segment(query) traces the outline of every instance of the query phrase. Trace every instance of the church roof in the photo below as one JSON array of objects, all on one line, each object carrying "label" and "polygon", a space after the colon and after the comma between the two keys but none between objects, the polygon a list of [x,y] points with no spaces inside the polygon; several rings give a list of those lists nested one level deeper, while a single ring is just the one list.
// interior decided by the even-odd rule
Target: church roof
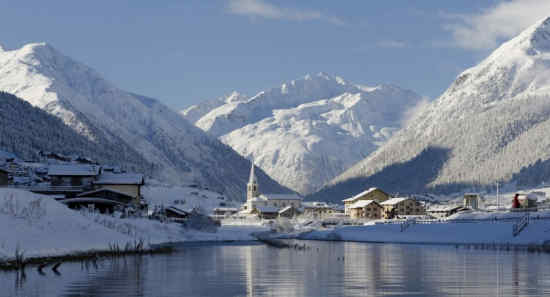
[{"label": "church roof", "polygon": [[257,179],[255,173],[254,166],[255,168],[254,162],[251,162],[251,168],[249,180],[249,184],[256,183],[257,183]]}]

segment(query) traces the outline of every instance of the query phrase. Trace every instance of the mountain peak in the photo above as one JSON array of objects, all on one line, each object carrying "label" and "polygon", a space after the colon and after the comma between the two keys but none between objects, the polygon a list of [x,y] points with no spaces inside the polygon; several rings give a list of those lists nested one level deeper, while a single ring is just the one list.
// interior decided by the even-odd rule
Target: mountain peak
[{"label": "mountain peak", "polygon": [[494,52],[500,55],[503,50],[507,52],[514,49],[518,49],[530,56],[534,56],[541,53],[550,52],[550,17],[548,17],[539,21],[527,28],[514,38],[504,44]]},{"label": "mountain peak", "polygon": [[535,25],[536,28],[532,34],[530,40],[531,44],[531,48],[537,50],[537,52],[550,52],[550,16]]}]

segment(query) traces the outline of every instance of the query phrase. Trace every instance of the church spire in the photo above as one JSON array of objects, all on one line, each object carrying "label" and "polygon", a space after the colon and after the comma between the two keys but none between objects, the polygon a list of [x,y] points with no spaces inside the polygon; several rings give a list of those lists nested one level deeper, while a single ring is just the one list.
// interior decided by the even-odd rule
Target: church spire
[{"label": "church spire", "polygon": [[256,176],[255,173],[255,166],[253,161],[251,161],[251,167],[249,181],[247,185],[247,200],[249,200],[255,197],[259,196],[259,189]]},{"label": "church spire", "polygon": [[257,183],[257,180],[255,174],[255,166],[253,161],[251,161],[251,167],[249,180],[249,184],[253,183]]}]

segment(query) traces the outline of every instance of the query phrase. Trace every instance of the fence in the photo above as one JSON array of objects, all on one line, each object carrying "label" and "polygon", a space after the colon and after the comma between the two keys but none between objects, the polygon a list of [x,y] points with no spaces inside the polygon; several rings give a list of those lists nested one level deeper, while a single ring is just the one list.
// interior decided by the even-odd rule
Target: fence
[{"label": "fence", "polygon": [[513,225],[513,236],[515,237],[520,234],[523,229],[528,225],[530,220],[530,216],[529,213],[526,213],[518,222]]}]

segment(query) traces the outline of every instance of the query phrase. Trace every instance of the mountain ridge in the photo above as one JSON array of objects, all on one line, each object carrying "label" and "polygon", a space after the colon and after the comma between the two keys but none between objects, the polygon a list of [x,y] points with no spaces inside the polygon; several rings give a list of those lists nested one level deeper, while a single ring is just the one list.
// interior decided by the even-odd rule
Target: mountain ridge
[{"label": "mountain ridge", "polygon": [[[18,49],[0,52],[0,90],[12,93],[32,104],[60,118],[73,129],[93,141],[97,133],[101,133],[112,141],[120,140],[137,151],[152,164],[152,174],[168,182],[175,183],[197,183],[208,186],[234,199],[240,200],[244,197],[250,162],[240,156],[230,148],[186,121],[178,114],[154,99],[121,90],[101,77],[95,70],[64,55],[47,43],[32,43]],[[259,177],[271,192],[289,191],[270,179],[265,173],[259,171]]]},{"label": "mountain ridge", "polygon": [[319,73],[283,83],[279,86],[248,97],[235,92],[230,95],[190,107],[182,112],[183,116],[195,121],[196,125],[229,145],[246,158],[254,159],[256,164],[280,183],[302,194],[311,193],[335,176],[369,154],[390,138],[394,131],[398,129],[407,116],[406,112],[419,104],[422,100],[420,96],[409,90],[405,90],[391,84],[382,84],[372,87],[352,84],[337,76],[331,76],[325,73]]},{"label": "mountain ridge", "polygon": [[[326,198],[325,193],[333,192],[348,186],[350,180],[362,180],[364,187],[370,187],[375,180],[386,184],[387,190],[411,193],[425,191],[451,191],[493,189],[496,182],[523,185],[518,183],[520,172],[536,163],[543,164],[549,157],[550,142],[546,140],[545,129],[550,128],[550,49],[545,46],[550,33],[550,18],[538,22],[502,45],[477,65],[463,71],[442,95],[424,109],[389,141],[375,152],[334,179],[320,192],[312,195],[311,199]],[[428,150],[437,147],[449,151],[444,162],[434,169],[435,161],[415,165],[416,171],[437,169],[437,174],[422,184],[409,187],[399,187],[397,181],[408,177],[392,170],[392,166],[408,164]],[[522,176],[524,185],[529,178]],[[535,176],[537,172],[529,171]],[[353,192],[359,191],[358,186]]]}]

